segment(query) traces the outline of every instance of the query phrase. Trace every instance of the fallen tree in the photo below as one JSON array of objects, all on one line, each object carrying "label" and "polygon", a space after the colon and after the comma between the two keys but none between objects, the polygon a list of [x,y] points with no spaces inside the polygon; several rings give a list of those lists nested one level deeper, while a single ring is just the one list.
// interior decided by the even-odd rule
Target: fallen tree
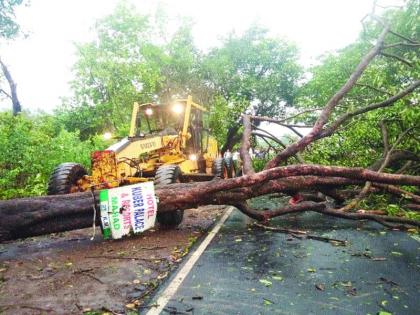
[{"label": "fallen tree", "polygon": [[[252,174],[225,180],[218,179],[210,182],[170,184],[156,190],[160,212],[173,211],[177,209],[186,209],[211,204],[235,206],[245,214],[257,220],[264,221],[277,216],[292,213],[307,211],[313,211],[333,216],[350,219],[370,219],[389,226],[395,223],[420,226],[420,222],[400,217],[384,216],[362,213],[348,213],[337,211],[325,202],[304,201],[295,205],[284,207],[274,210],[258,211],[248,206],[245,200],[255,197],[268,194],[289,191],[298,191],[332,187],[336,188],[351,185],[361,185],[368,181],[384,185],[395,184],[420,186],[420,176],[380,173],[360,168],[333,167],[314,165],[293,165],[284,167],[278,167]],[[0,201],[0,214],[2,218],[0,225],[0,241],[30,236],[63,231],[92,226],[94,208],[98,209],[97,191],[64,195],[48,196]],[[95,224],[100,224],[98,218]]]},{"label": "fallen tree", "polygon": [[[387,93],[387,98],[343,113],[335,113],[339,104],[352,89],[372,61],[378,56],[389,56],[384,50],[401,46],[416,49],[420,44],[393,31],[387,23],[373,15],[383,28],[376,43],[362,59],[343,86],[333,95],[324,107],[319,109],[320,113],[309,133],[305,135],[295,129],[303,126],[288,122],[302,113],[285,118],[266,117],[243,115],[243,130],[241,152],[243,176],[224,180],[217,179],[203,183],[182,183],[163,186],[156,190],[160,212],[191,208],[209,204],[232,205],[255,220],[264,221],[284,214],[312,211],[341,218],[356,220],[372,220],[390,227],[420,226],[420,221],[396,215],[392,216],[384,215],[382,211],[371,211],[358,208],[360,201],[370,194],[380,191],[392,194],[409,201],[410,209],[418,209],[420,202],[420,196],[399,186],[420,187],[420,176],[408,175],[404,174],[408,167],[408,162],[418,161],[418,154],[396,149],[401,140],[416,131],[415,127],[408,127],[391,146],[385,124],[381,125],[384,149],[382,158],[369,168],[342,167],[306,164],[300,153],[316,141],[329,137],[348,125],[354,118],[367,113],[392,106],[397,102],[413,94],[420,87],[420,80],[407,79],[405,87],[395,93]],[[67,195],[49,196],[0,201],[0,241],[24,237],[87,227],[92,225],[95,211],[98,207],[97,191]],[[277,153],[265,166],[263,171],[255,172],[249,150],[255,136],[265,139]],[[295,197],[292,203],[275,210],[259,210],[251,208],[247,201],[252,198],[273,193],[281,193]],[[287,145],[273,135],[256,126],[255,121],[267,121],[285,126],[295,132],[299,139]],[[401,169],[393,173],[384,172],[389,165],[402,159],[407,162]],[[344,190],[352,187],[354,199],[345,207],[341,204],[345,198]],[[401,38],[401,42],[385,45],[385,41],[389,35]],[[279,166],[295,156],[300,165]],[[94,224],[99,224],[98,214]]]}]

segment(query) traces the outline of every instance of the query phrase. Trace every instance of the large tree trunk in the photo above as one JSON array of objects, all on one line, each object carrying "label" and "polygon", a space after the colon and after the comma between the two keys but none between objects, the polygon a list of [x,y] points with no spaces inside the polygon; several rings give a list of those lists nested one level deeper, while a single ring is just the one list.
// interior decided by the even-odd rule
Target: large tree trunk
[{"label": "large tree trunk", "polygon": [[[156,190],[156,195],[159,201],[158,211],[163,212],[197,207],[202,205],[217,204],[224,204],[233,205],[246,214],[258,220],[264,220],[268,218],[292,212],[313,211],[341,217],[378,220],[374,217],[368,217],[358,214],[344,214],[336,213],[325,203],[304,202],[295,206],[282,208],[275,211],[258,211],[250,208],[243,204],[244,200],[266,194],[297,190],[363,184],[366,180],[382,184],[395,184],[420,186],[420,176],[414,176],[380,173],[360,168],[330,167],[315,165],[292,165],[285,167],[279,167],[257,173],[253,173],[236,178],[199,183],[188,183],[167,185]],[[98,193],[85,192],[66,195],[47,196],[0,201],[0,241],[69,230],[92,226],[94,214],[93,205],[98,209]],[[379,220],[417,225],[415,221],[407,220],[403,218],[383,217]],[[96,216],[96,224],[99,224],[99,212]]]},{"label": "large tree trunk", "polygon": [[237,144],[240,140],[240,136],[238,133],[240,126],[241,125],[237,124],[230,127],[228,130],[225,143],[222,147],[221,150],[222,155],[228,150],[232,151],[235,144]]}]

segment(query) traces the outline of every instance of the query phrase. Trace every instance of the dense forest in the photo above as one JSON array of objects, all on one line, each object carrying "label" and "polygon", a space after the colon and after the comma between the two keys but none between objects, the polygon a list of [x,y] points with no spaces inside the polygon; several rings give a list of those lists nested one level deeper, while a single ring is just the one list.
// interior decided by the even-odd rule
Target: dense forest
[{"label": "dense forest", "polygon": [[[192,95],[199,103],[206,104],[210,110],[211,127],[223,150],[239,148],[243,132],[242,114],[269,117],[293,131],[291,142],[303,136],[302,127],[312,127],[330,98],[343,86],[363,57],[382,34],[385,21],[391,28],[381,52],[370,63],[357,82],[331,114],[331,123],[321,137],[279,165],[302,163],[370,168],[382,172],[412,175],[419,175],[419,130],[420,118],[418,89],[420,25],[418,21],[420,5],[419,0],[411,0],[401,9],[390,8],[380,18],[372,12],[371,17],[362,22],[364,27],[357,40],[338,51],[320,57],[318,64],[308,69],[299,64],[299,47],[289,41],[272,36],[262,25],[252,25],[242,34],[228,33],[218,46],[203,52],[196,47],[192,34],[193,26],[189,19],[180,19],[176,29],[169,28],[164,18],[140,14],[129,4],[121,2],[112,14],[97,21],[94,25],[96,40],[77,44],[77,62],[73,65],[74,79],[71,85],[73,96],[63,100],[52,114],[28,112],[22,103],[22,110],[0,112],[0,200],[45,194],[48,179],[54,167],[62,162],[73,161],[89,167],[91,151],[105,148],[113,142],[102,138],[103,132],[111,132],[117,138],[127,136],[133,102],[169,102],[174,98]],[[379,192],[359,199],[359,208],[381,210],[393,215],[399,214],[418,219],[419,213],[408,207],[411,196],[386,194]],[[284,143],[268,134],[259,136],[260,120],[253,120],[255,129],[251,136],[251,143],[270,153],[263,159],[255,159],[252,164],[257,171],[262,169]],[[2,18],[2,40],[12,41],[19,32],[19,28],[12,19]],[[2,97],[11,99],[10,82],[6,76],[7,60],[2,60],[3,74],[0,78]],[[408,93],[389,104],[366,110],[367,106],[378,104],[408,89]],[[23,1],[4,1],[10,11],[3,10],[5,18],[13,14],[13,8]],[[415,186],[403,186],[405,193],[416,192]]]}]

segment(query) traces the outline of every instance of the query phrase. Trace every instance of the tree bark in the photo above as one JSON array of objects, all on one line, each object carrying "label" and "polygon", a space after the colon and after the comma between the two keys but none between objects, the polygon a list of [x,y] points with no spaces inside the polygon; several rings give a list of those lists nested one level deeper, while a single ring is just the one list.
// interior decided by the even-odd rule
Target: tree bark
[{"label": "tree bark", "polygon": [[254,174],[255,172],[253,168],[252,163],[251,157],[249,151],[251,147],[251,123],[250,116],[246,115],[243,115],[243,122],[244,128],[241,148],[240,150],[240,154],[242,159],[243,165],[243,174]]},{"label": "tree bark", "polygon": [[330,99],[321,112],[311,131],[305,136],[298,141],[290,145],[265,165],[265,169],[273,168],[289,157],[303,150],[314,141],[316,140],[318,136],[322,133],[324,125],[327,123],[334,109],[356,83],[370,63],[380,52],[384,44],[385,37],[389,31],[389,27],[385,26],[379,37],[375,46],[365,55],[347,81]]},{"label": "tree bark", "polygon": [[7,67],[0,58],[0,63],[3,73],[5,77],[8,82],[10,89],[10,94],[3,92],[11,99],[12,103],[13,115],[15,116],[22,111],[21,105],[17,95],[17,85],[14,81],[12,76],[8,68]]},{"label": "tree bark", "polygon": [[222,147],[221,150],[222,155],[228,150],[232,151],[234,146],[240,141],[240,136],[238,133],[240,126],[239,124],[236,124],[231,127],[228,130],[225,143]]},{"label": "tree bark", "polygon": [[[292,212],[315,211],[331,215],[353,219],[357,218],[379,220],[378,218],[359,214],[341,214],[322,203],[306,202],[274,211],[258,211],[247,206],[244,201],[251,198],[272,193],[314,188],[331,187],[337,187],[349,185],[363,185],[367,180],[381,184],[392,184],[420,186],[420,176],[380,173],[360,168],[330,167],[315,165],[293,165],[285,167],[279,167],[252,174],[230,179],[198,183],[184,183],[167,185],[154,191],[159,201],[158,211],[162,212],[193,208],[203,205],[233,205],[246,214],[258,220],[264,220],[268,218]],[[98,193],[85,192],[66,195],[47,196],[0,201],[0,241],[88,227],[93,225],[93,205],[98,211]],[[406,223],[412,221],[402,218],[396,218],[383,216],[380,220]],[[96,216],[96,224],[99,224],[99,212]]]}]

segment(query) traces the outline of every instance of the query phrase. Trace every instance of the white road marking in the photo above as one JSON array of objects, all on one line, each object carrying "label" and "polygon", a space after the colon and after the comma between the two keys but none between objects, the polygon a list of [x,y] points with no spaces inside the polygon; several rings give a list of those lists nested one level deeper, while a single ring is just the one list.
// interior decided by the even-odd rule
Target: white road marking
[{"label": "white road marking", "polygon": [[208,234],[204,240],[199,246],[196,251],[192,254],[188,260],[184,265],[177,273],[172,281],[157,300],[156,303],[157,307],[149,310],[146,315],[157,315],[161,313],[163,309],[172,297],[176,292],[181,284],[189,273],[199,258],[205,250],[211,241],[215,236],[218,232],[223,224],[227,219],[235,207],[230,207],[225,213],[220,220]]}]

